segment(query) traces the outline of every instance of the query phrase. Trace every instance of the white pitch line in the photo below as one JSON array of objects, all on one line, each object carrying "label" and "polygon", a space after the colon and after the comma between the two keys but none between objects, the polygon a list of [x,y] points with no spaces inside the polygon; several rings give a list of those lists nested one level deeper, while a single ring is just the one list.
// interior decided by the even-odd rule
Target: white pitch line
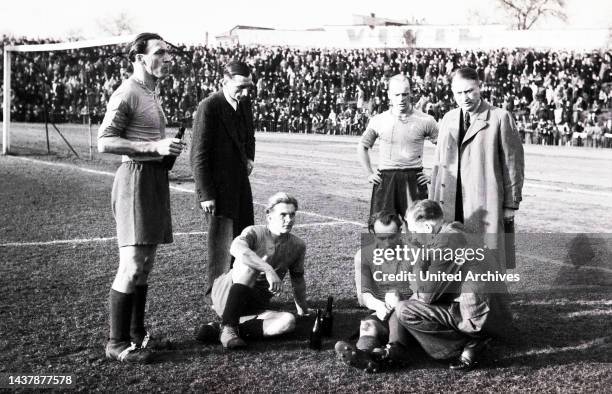
[{"label": "white pitch line", "polygon": [[[14,156],[7,156],[7,157],[31,162],[40,164],[65,168],[74,170],[78,170],[89,173],[108,176],[114,176],[114,173],[110,172],[94,170],[74,165],[62,163],[57,163],[34,159]],[[330,216],[307,211],[299,211],[299,213],[309,216],[312,216],[344,223],[349,223],[358,226],[364,227],[366,225],[360,222],[352,221]],[[185,193],[195,194],[195,190],[175,185],[170,185],[170,189]],[[265,206],[265,204],[254,201],[254,204],[260,206]]]},{"label": "white pitch line", "polygon": [[[302,214],[308,216],[318,217],[320,218],[332,220],[336,222],[346,223],[358,226],[365,227],[364,223],[342,219],[337,217],[329,216],[307,211],[298,211],[298,214]],[[172,185],[169,187],[173,190],[186,193],[194,194],[196,192],[193,190],[188,188]],[[261,202],[253,201],[254,205],[262,206],[264,207],[267,205]]]},{"label": "white pitch line", "polygon": [[[65,168],[87,172],[101,175],[114,176],[114,173],[89,169],[70,164],[60,163],[55,163],[42,160],[13,156],[6,156],[8,157],[40,164]],[[334,222],[351,224],[361,227],[365,227],[365,224],[360,222],[346,220],[341,218],[318,214],[313,212],[305,211],[300,211],[300,213],[309,216],[317,217],[334,221]],[[532,258],[536,260],[559,265],[574,267],[573,265],[565,263],[561,261],[545,258],[528,254],[517,253],[518,256]],[[580,266],[581,269],[600,271],[612,273],[612,269],[602,267],[584,266]],[[170,188],[176,191],[193,194],[194,190],[175,185],[171,185]],[[62,240],[58,241],[49,241],[47,242],[69,243]],[[261,206],[265,206],[266,205],[255,201],[254,204]],[[580,191],[576,189],[578,193]]]},{"label": "white pitch line", "polygon": [[[25,242],[13,242],[0,244],[0,247],[18,247],[41,246],[59,245],[68,244],[78,244],[102,242],[114,241],[118,238],[114,237],[105,237],[83,238],[58,240]],[[353,224],[348,222],[341,222],[336,221],[332,222],[322,222],[298,224],[293,227],[299,228],[325,226],[332,226],[336,225]],[[193,231],[191,232],[174,232],[172,236],[183,236],[204,235],[208,233],[207,231]]]},{"label": "white pitch line", "polygon": [[[111,237],[102,237],[84,238],[68,239],[58,240],[44,241],[22,242],[13,242],[0,244],[0,247],[18,247],[41,246],[59,245],[66,244],[80,244],[89,243],[104,242],[113,241],[117,239],[116,235]],[[177,232],[173,233],[173,236],[183,236],[200,235],[207,234],[207,232],[201,231],[195,231],[193,232]]]},{"label": "white pitch line", "polygon": [[[535,184],[536,183],[526,182],[524,186],[548,190],[576,193],[607,197],[612,197],[612,192],[596,191],[567,187]],[[54,166],[76,170],[78,170],[89,173],[108,176],[114,176],[114,173],[90,169],[74,165],[63,163],[58,163],[35,159],[15,156],[7,156],[5,157],[37,163],[45,165]],[[190,193],[194,193],[193,190],[186,189],[175,186],[171,186],[174,190],[186,192]],[[303,163],[303,161],[292,159],[283,159],[281,160]],[[356,222],[349,222],[354,224],[363,226],[364,224]],[[322,217],[333,218],[328,216],[318,215]],[[334,218],[334,220],[341,220],[343,219]],[[332,164],[330,163],[319,163],[322,164]],[[317,215],[317,214],[311,213],[307,214]]]},{"label": "white pitch line", "polygon": [[544,257],[532,255],[532,254],[521,253],[517,253],[518,256],[524,257],[536,260],[540,262],[549,263],[569,267],[575,268],[577,270],[583,270],[600,271],[610,273],[612,273],[612,269],[607,268],[603,267],[582,265],[578,266],[560,261],[561,260],[556,260]]},{"label": "white pitch line", "polygon": [[13,242],[0,244],[0,247],[17,247],[40,246],[56,245],[67,244],[78,244],[98,242],[106,242],[116,240],[116,237],[96,237],[92,238],[84,238],[72,239],[56,240],[46,241],[24,242]]},{"label": "white pitch line", "polygon": [[348,225],[354,225],[354,223],[353,222],[345,221],[334,221],[332,222],[322,222],[308,223],[298,224],[293,227],[297,227],[299,228],[308,227],[315,227],[328,226],[343,225],[347,224]]},{"label": "white pitch line", "polygon": [[586,350],[595,347],[604,346],[612,340],[612,337],[608,336],[609,337],[602,337],[587,341],[577,345],[561,347],[554,347],[550,346],[542,349],[529,350],[523,352],[515,353],[503,358],[504,359],[511,359],[528,356],[547,355],[566,352],[581,350]]},{"label": "white pitch line", "polygon": [[[326,215],[323,215],[312,212],[304,211],[299,211],[297,212],[308,216],[318,217],[320,218],[332,220],[339,223],[340,224],[349,224],[361,227],[365,227],[366,225],[364,223],[353,221],[343,219]],[[254,202],[254,204],[264,206],[267,204],[265,204]]]},{"label": "white pitch line", "polygon": [[111,172],[95,170],[84,167],[80,167],[75,165],[63,163],[59,163],[42,160],[28,158],[24,157],[14,156],[6,156],[7,158],[16,159],[29,162],[51,166],[60,167],[75,170],[79,170],[87,173],[91,173],[99,175],[114,176],[114,173]]},{"label": "white pitch line", "polygon": [[526,300],[517,300],[510,303],[514,305],[539,306],[552,306],[550,305],[559,306],[571,305],[590,306],[612,306],[612,300],[600,299],[602,300],[580,300],[560,299],[555,300],[538,300],[534,301]]},{"label": "white pitch line", "polygon": [[579,317],[589,317],[602,316],[600,317],[607,316],[612,316],[612,310],[608,309],[595,309],[597,310],[592,310],[580,311],[568,313],[566,315],[567,318],[571,319]]},{"label": "white pitch line", "polygon": [[589,195],[609,197],[612,197],[612,192],[598,191],[587,190],[583,189],[579,189],[567,187],[553,186],[549,185],[545,185],[535,184],[530,182],[525,184],[525,186],[528,187],[564,192],[577,193]]},{"label": "white pitch line", "polygon": [[193,231],[191,232],[175,232],[174,231],[173,236],[185,236],[200,235],[204,235],[208,233],[207,231]]}]

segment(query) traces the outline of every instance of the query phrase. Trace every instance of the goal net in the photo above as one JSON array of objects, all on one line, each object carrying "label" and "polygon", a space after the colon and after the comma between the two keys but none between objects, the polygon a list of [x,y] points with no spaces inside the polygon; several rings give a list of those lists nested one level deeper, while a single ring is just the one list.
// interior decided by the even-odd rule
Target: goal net
[{"label": "goal net", "polygon": [[106,102],[111,93],[131,71],[124,44],[134,40],[134,35],[82,41],[13,45],[6,37],[3,41],[3,69],[2,154],[46,154],[51,152],[92,158],[95,153],[97,125],[102,119]]}]

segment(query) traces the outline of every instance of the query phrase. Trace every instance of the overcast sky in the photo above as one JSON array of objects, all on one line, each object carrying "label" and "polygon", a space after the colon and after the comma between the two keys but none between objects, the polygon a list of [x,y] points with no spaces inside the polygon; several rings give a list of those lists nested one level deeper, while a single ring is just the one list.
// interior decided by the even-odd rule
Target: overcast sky
[{"label": "overcast sky", "polygon": [[[0,34],[10,34],[19,36],[64,38],[68,35],[79,35],[89,38],[104,36],[100,23],[111,20],[121,13],[128,15],[136,31],[157,31],[167,39],[182,42],[202,42],[207,31],[212,37],[230,29],[236,24],[296,29],[348,24],[353,22],[353,14],[368,14],[372,12],[381,17],[398,18],[424,18],[428,24],[464,24],[477,21],[495,22],[500,20],[501,14],[493,5],[495,0],[394,0],[310,0],[294,1],[256,0],[174,1],[108,0],[87,1],[67,0],[34,1],[16,0],[3,0],[0,4]],[[558,21],[549,20],[538,26],[544,28],[567,27],[586,28],[607,27],[612,25],[612,0],[567,0],[568,26]]]}]

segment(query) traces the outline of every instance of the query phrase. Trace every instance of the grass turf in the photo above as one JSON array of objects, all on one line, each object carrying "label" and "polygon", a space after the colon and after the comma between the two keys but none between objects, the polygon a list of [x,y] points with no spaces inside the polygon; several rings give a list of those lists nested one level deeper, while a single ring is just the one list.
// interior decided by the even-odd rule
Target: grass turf
[{"label": "grass turf", "polygon": [[[557,158],[545,149],[528,152],[528,183],[525,201],[516,221],[523,231],[540,232],[519,242],[519,284],[512,287],[512,309],[517,318],[514,334],[495,344],[478,369],[466,374],[452,373],[445,365],[424,358],[410,368],[370,376],[346,366],[334,358],[333,343],[350,335],[366,311],[357,307],[352,282],[352,257],[359,244],[360,225],[336,222],[325,215],[363,223],[370,195],[354,157],[354,139],[321,139],[298,136],[258,135],[256,170],[252,180],[255,200],[260,202],[277,190],[287,190],[299,196],[302,210],[323,216],[300,214],[295,232],[308,242],[307,279],[309,299],[314,306],[322,307],[329,293],[336,297],[335,337],[325,340],[321,353],[307,349],[309,319],[300,319],[297,332],[280,339],[252,343],[248,352],[224,353],[218,345],[202,345],[192,340],[195,326],[214,317],[203,304],[205,234],[195,234],[203,228],[192,194],[172,190],[172,206],[175,231],[180,233],[173,244],[161,247],[152,276],[147,319],[151,330],[174,340],[177,350],[161,353],[154,365],[126,366],[104,360],[103,347],[107,333],[107,294],[118,263],[114,239],[69,243],[18,245],[10,243],[39,242],[114,236],[114,224],[110,210],[111,175],[84,173],[78,169],[45,165],[12,157],[0,157],[0,216],[0,262],[0,368],[2,372],[75,373],[79,391],[346,391],[472,392],[476,391],[581,392],[606,391],[610,385],[610,318],[611,294],[610,235],[585,234],[594,256],[584,264],[571,264],[566,245],[574,236],[546,235],[541,232],[609,232],[609,186],[603,178],[570,176],[565,183],[558,181],[569,162],[583,163],[578,171],[595,173],[611,161],[600,153]],[[33,155],[28,140],[17,139],[16,147],[30,158],[90,168],[112,174],[118,163],[115,157],[101,155],[93,161],[76,160],[61,153],[52,157]],[[187,189],[192,188],[185,154],[172,174],[173,183]],[[284,295],[276,301],[278,307],[293,311],[289,282]],[[575,193],[571,199],[562,191],[580,188],[594,193]],[[256,205],[256,222],[263,222],[262,206]],[[570,208],[577,204],[588,208],[576,213]]]}]

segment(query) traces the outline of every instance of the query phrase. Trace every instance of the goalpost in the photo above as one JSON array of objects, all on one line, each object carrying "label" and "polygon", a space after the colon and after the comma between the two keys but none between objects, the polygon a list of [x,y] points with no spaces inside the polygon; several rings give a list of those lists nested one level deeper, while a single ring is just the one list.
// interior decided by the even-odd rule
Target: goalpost
[{"label": "goalpost", "polygon": [[122,44],[134,41],[135,35],[127,35],[88,40],[47,44],[6,46],[4,49],[3,104],[3,125],[2,148],[2,155],[10,154],[10,122],[11,116],[10,112],[11,104],[11,59],[12,53],[16,53],[52,51],[60,51],[101,46]]}]

